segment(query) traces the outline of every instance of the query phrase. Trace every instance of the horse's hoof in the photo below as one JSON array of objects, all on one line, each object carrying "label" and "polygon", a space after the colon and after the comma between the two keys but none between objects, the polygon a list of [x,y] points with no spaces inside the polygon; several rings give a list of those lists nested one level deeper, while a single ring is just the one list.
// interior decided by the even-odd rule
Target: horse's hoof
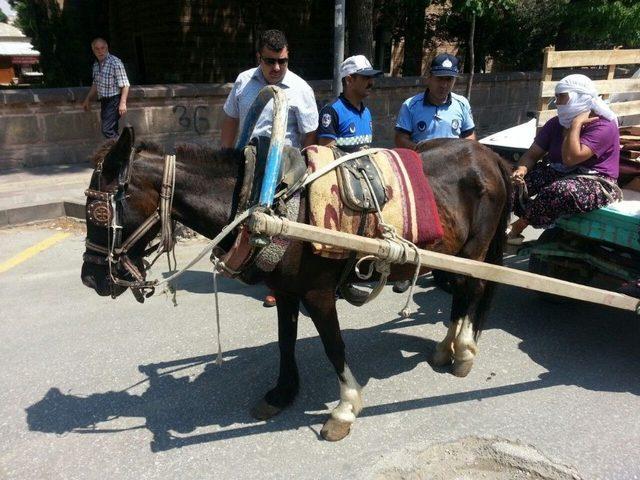
[{"label": "horse's hoof", "polygon": [[347,422],[340,421],[330,417],[324,425],[321,431],[321,435],[325,440],[334,442],[341,440],[347,436],[350,432],[351,423]]},{"label": "horse's hoof", "polygon": [[461,361],[455,360],[453,366],[453,374],[458,377],[466,377],[472,369],[473,365],[473,360]]},{"label": "horse's hoof", "polygon": [[269,404],[263,398],[256,406],[251,409],[251,415],[254,419],[259,420],[267,420],[271,418],[280,413],[282,409]]},{"label": "horse's hoof", "polygon": [[436,351],[432,358],[432,365],[436,367],[442,367],[447,366],[451,364],[453,359],[451,353],[447,351]]}]

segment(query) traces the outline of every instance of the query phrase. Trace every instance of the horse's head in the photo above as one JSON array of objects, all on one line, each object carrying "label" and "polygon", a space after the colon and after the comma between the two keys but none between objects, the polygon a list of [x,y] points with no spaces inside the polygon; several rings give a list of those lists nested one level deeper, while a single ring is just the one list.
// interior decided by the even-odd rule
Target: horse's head
[{"label": "horse's head", "polygon": [[135,286],[145,280],[144,256],[146,246],[159,231],[158,221],[148,222],[157,211],[159,196],[158,185],[148,177],[148,173],[136,176],[138,181],[132,181],[132,169],[137,152],[134,148],[134,135],[133,128],[129,127],[124,129],[117,142],[107,143],[94,157],[95,169],[92,176],[90,185],[86,192],[86,246],[81,274],[83,284],[93,289],[101,296],[110,295],[114,298],[122,294],[130,285],[137,300],[142,302],[144,298],[139,288]]}]

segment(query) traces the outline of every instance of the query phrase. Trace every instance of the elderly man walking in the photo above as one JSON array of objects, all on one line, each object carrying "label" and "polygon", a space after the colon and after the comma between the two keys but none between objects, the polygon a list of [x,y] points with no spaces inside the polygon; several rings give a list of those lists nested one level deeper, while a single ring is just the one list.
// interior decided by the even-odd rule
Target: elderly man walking
[{"label": "elderly man walking", "polygon": [[96,59],[93,65],[93,82],[89,92],[82,105],[85,111],[90,111],[90,102],[97,94],[101,104],[101,127],[103,136],[108,139],[118,137],[118,124],[120,117],[127,112],[127,100],[130,84],[123,64],[120,59],[109,53],[107,42],[101,38],[96,38],[91,42],[91,47]]}]

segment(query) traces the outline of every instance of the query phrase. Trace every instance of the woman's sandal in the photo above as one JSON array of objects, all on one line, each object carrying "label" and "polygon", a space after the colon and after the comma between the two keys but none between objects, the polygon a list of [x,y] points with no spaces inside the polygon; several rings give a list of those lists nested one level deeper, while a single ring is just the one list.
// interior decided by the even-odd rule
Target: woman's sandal
[{"label": "woman's sandal", "polygon": [[507,236],[506,242],[508,245],[517,246],[521,245],[524,241],[524,236],[521,234],[514,234],[512,231],[512,225],[509,225],[506,230],[506,238]]},{"label": "woman's sandal", "polygon": [[524,241],[524,236],[521,234],[519,234],[515,236],[508,235],[507,238],[506,242],[508,245],[515,246],[521,246]]}]

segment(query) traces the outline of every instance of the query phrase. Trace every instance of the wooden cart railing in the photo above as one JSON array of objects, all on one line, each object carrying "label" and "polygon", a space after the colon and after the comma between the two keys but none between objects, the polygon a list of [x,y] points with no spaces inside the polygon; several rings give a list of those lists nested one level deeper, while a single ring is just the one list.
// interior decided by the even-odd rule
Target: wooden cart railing
[{"label": "wooden cart railing", "polygon": [[[544,51],[543,67],[539,98],[538,110],[536,114],[538,121],[536,126],[540,127],[556,114],[555,109],[549,109],[549,102],[554,96],[554,91],[557,81],[552,80],[553,69],[562,68],[587,67],[608,66],[606,80],[595,80],[594,82],[599,93],[605,98],[612,94],[623,93],[640,93],[640,78],[614,78],[617,65],[640,65],[640,49],[589,50],[579,51],[556,51],[554,47],[547,47]],[[640,99],[609,104],[610,108],[618,115],[621,125],[625,125],[624,117],[640,115]],[[582,73],[588,76],[595,70],[585,69]]]}]

